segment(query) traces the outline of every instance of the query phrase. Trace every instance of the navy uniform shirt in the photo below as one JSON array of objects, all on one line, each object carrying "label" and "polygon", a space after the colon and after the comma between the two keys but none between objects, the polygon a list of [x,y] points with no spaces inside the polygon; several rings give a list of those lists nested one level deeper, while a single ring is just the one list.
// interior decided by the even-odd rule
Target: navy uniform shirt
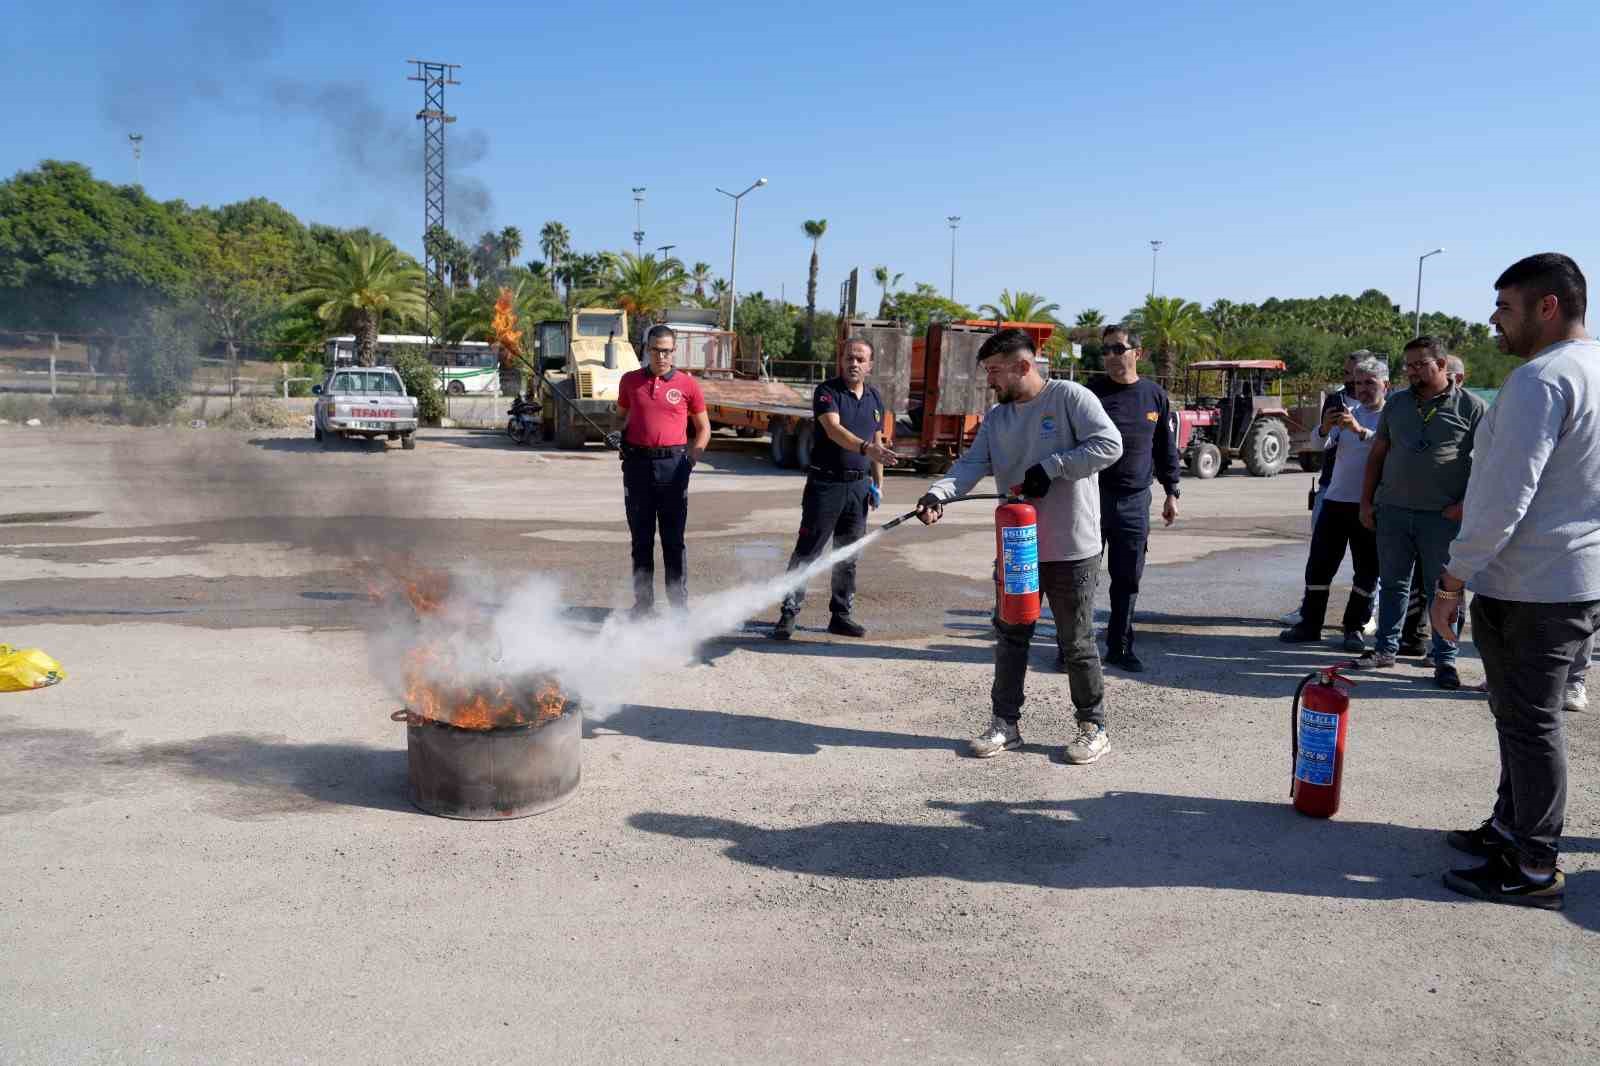
[{"label": "navy uniform shirt", "polygon": [[811,466],[825,472],[866,471],[870,469],[871,459],[857,451],[847,453],[825,433],[819,417],[829,412],[838,414],[842,427],[869,443],[882,428],[885,406],[876,388],[870,384],[864,385],[861,397],[857,398],[843,377],[836,377],[819,384],[814,393],[813,410],[818,419],[814,422]]},{"label": "navy uniform shirt", "polygon": [[1177,495],[1180,476],[1176,420],[1167,391],[1154,381],[1142,378],[1131,384],[1119,384],[1106,375],[1099,375],[1088,384],[1123,437],[1122,458],[1099,473],[1100,491],[1114,495],[1123,495],[1148,490],[1153,476],[1160,481],[1169,495]]}]

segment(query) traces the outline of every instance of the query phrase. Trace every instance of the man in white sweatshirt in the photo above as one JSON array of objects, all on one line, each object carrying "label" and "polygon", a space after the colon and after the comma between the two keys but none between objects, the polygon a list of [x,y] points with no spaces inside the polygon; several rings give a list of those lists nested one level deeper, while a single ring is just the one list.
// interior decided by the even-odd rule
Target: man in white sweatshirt
[{"label": "man in white sweatshirt", "polygon": [[1508,376],[1478,430],[1459,534],[1452,543],[1431,607],[1434,630],[1451,638],[1465,587],[1473,588],[1472,631],[1484,665],[1499,744],[1500,778],[1492,816],[1477,828],[1447,834],[1450,846],[1488,860],[1481,866],[1448,871],[1443,882],[1454,891],[1490,901],[1553,909],[1564,905],[1564,874],[1556,867],[1565,814],[1568,764],[1563,699],[1572,663],[1600,625],[1600,400],[1600,345],[1585,333],[1586,282],[1575,262],[1563,254],[1543,253],[1512,264],[1496,282],[1496,310],[1492,317],[1500,348],[1528,361]]},{"label": "man in white sweatshirt", "polygon": [[[999,402],[987,412],[971,447],[919,501],[919,518],[927,525],[941,518],[944,501],[966,493],[991,474],[1002,492],[1018,485],[1037,509],[1038,586],[1048,601],[1055,621],[1059,656],[1065,664],[1079,731],[1062,752],[1067,763],[1093,763],[1110,748],[1105,726],[1103,677],[1092,625],[1101,544],[1100,501],[1096,473],[1116,462],[1123,452],[1122,435],[1092,392],[1074,382],[1044,379],[1037,371],[1033,342],[1025,331],[1007,328],[986,339],[977,357]],[[998,620],[991,725],[969,743],[972,756],[986,758],[1022,746],[1019,726],[1029,654],[1035,624],[1013,625]]]}]

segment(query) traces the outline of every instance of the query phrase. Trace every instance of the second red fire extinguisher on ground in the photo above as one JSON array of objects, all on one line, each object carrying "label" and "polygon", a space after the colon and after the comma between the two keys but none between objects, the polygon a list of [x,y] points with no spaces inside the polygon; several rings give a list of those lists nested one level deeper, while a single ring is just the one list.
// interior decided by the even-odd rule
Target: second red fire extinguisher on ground
[{"label": "second red fire extinguisher on ground", "polygon": [[1350,700],[1340,686],[1352,686],[1353,682],[1338,673],[1338,666],[1308,673],[1297,686],[1292,705],[1291,741],[1292,771],[1290,795],[1295,809],[1306,816],[1326,818],[1332,816],[1339,810],[1342,781],[1342,772],[1347,740]]},{"label": "second red fire extinguisher on ground", "polygon": [[1040,596],[1036,509],[1021,497],[1018,489],[1013,488],[1011,496],[998,506],[995,513],[998,568],[998,618],[1007,624],[1022,625],[1036,622],[1040,615]]}]

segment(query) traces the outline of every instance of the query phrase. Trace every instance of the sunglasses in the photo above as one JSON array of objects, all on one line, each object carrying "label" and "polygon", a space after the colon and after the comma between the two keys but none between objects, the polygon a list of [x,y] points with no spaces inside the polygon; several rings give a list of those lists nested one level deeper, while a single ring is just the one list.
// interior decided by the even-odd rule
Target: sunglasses
[{"label": "sunglasses", "polygon": [[1114,343],[1102,347],[1103,354],[1108,354],[1118,356],[1125,354],[1131,351],[1137,351],[1138,349],[1119,343]]}]

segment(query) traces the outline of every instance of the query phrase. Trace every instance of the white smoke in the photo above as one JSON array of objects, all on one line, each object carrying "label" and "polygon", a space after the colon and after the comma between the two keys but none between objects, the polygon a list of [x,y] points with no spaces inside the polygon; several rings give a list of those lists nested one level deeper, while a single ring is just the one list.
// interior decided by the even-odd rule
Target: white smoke
[{"label": "white smoke", "polygon": [[858,541],[834,551],[803,568],[695,599],[688,609],[673,609],[637,619],[613,610],[597,630],[568,618],[557,580],[539,574],[524,580],[501,602],[488,606],[489,584],[485,577],[457,575],[452,595],[441,610],[418,619],[393,620],[368,643],[374,671],[400,691],[399,670],[413,649],[425,645],[431,651],[428,675],[468,688],[478,683],[491,690],[501,679],[540,675],[553,676],[567,695],[581,700],[586,719],[602,720],[636,699],[639,683],[653,674],[692,664],[699,647],[709,640],[740,629],[755,614],[778,604],[788,593],[839,563],[858,556],[883,533],[876,529]]}]

